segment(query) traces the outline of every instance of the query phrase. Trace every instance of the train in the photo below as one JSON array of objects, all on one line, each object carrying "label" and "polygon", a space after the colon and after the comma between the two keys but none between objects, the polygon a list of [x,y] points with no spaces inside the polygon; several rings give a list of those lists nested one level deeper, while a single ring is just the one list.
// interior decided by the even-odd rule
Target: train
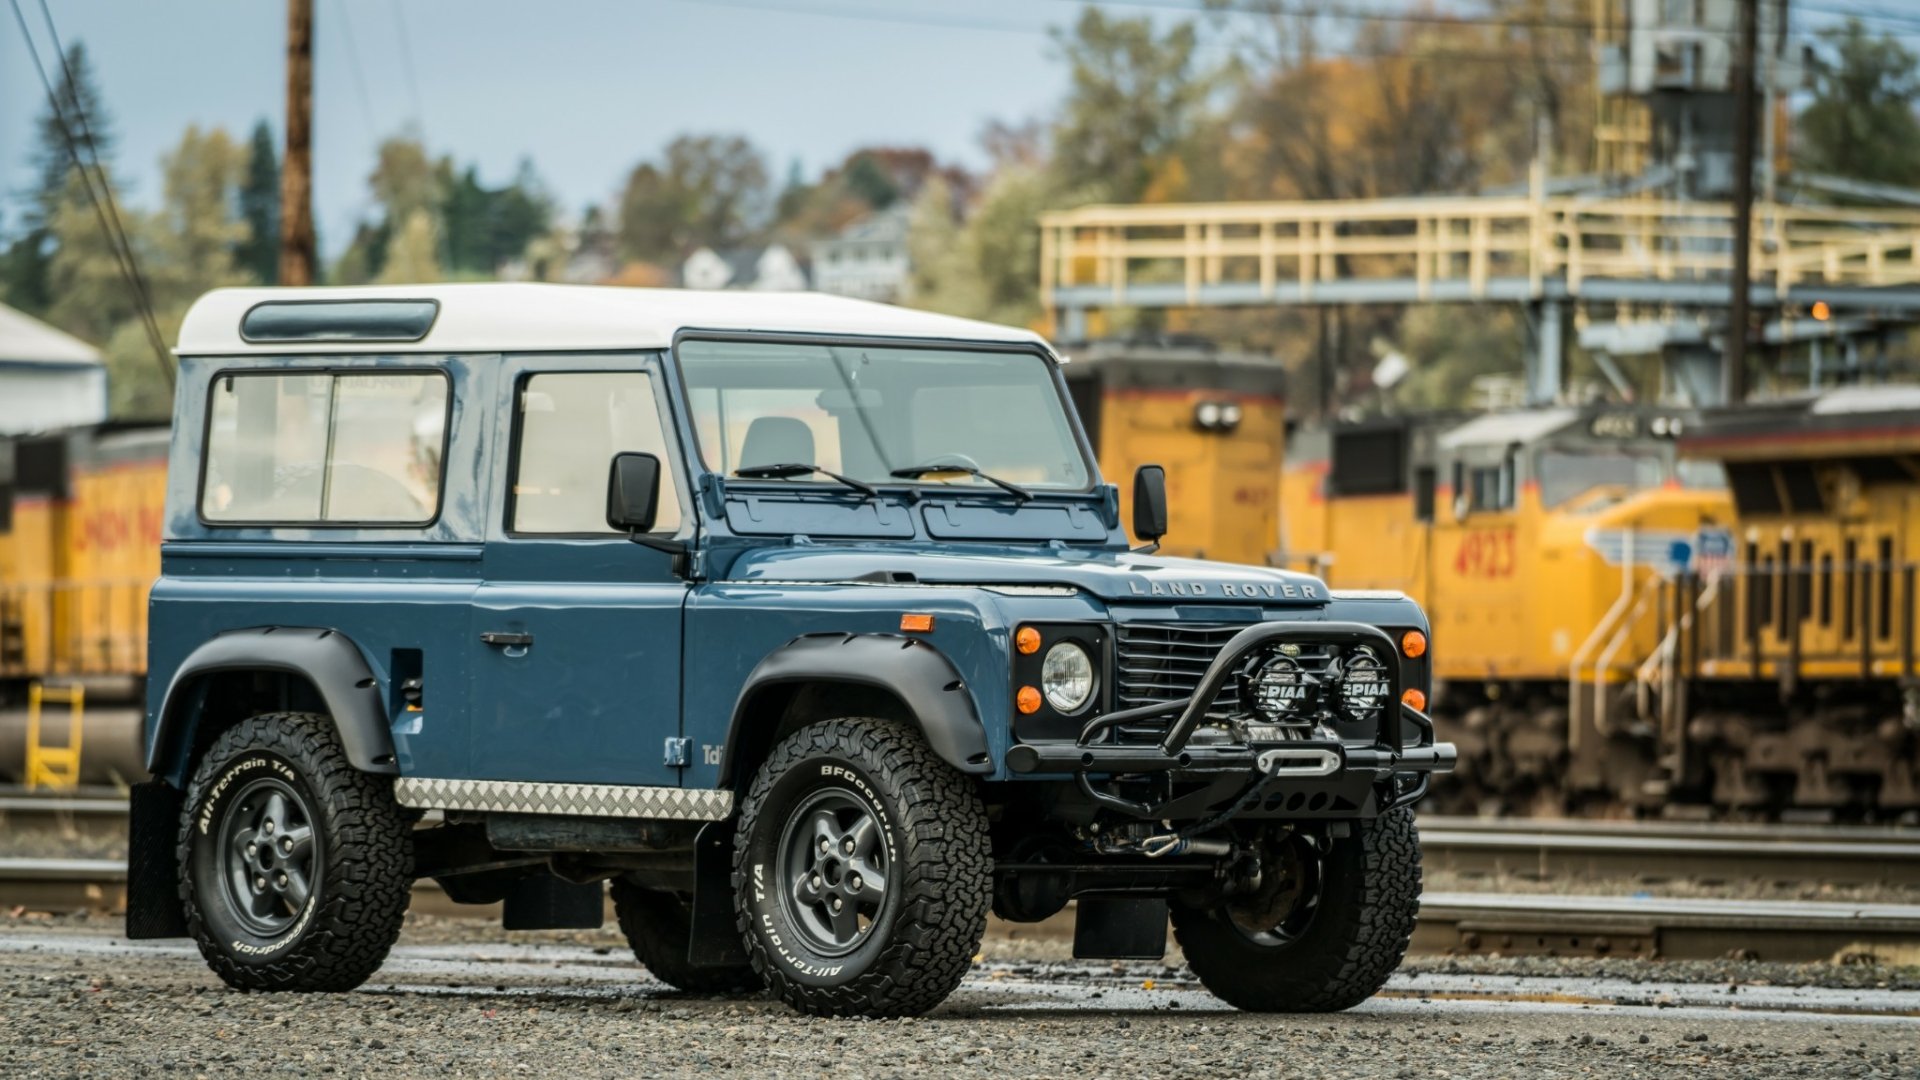
[{"label": "train", "polygon": [[169,429],[164,425],[107,425],[0,440],[0,704],[22,701],[27,685],[37,681],[88,684],[98,699],[136,701],[146,669],[147,591],[159,572]]},{"label": "train", "polygon": [[1318,572],[1336,589],[1389,589],[1415,596],[1433,619],[1435,727],[1461,749],[1461,769],[1435,797],[1451,811],[1496,813],[1902,820],[1919,814],[1920,702],[1913,656],[1914,570],[1920,548],[1920,388],[1856,387],[1785,400],[1703,411],[1637,406],[1546,407],[1485,414],[1386,418],[1295,430],[1284,469],[1281,560]]},{"label": "train", "polygon": [[[1177,522],[1162,548],[1179,555],[1311,570],[1337,589],[1407,592],[1433,619],[1434,721],[1461,750],[1460,771],[1434,794],[1445,810],[1494,813],[1892,820],[1920,817],[1920,682],[1915,663],[1915,570],[1920,561],[1920,388],[1871,387],[1713,411],[1618,404],[1379,417],[1321,425],[1288,419],[1284,370],[1268,357],[1223,351],[1191,339],[1085,343],[1068,349],[1067,386],[1105,473],[1120,476],[1146,461],[1167,465]],[[157,576],[167,429],[111,426],[0,442],[0,702],[19,699],[33,680],[138,686],[145,676],[145,588]]]}]

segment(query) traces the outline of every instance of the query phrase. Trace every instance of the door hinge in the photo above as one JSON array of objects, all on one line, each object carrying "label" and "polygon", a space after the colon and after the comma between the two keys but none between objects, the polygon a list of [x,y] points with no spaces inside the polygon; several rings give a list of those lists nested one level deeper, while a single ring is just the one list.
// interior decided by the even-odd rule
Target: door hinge
[{"label": "door hinge", "polygon": [[665,764],[670,767],[685,768],[691,764],[692,739],[687,737],[666,737],[664,751]]}]

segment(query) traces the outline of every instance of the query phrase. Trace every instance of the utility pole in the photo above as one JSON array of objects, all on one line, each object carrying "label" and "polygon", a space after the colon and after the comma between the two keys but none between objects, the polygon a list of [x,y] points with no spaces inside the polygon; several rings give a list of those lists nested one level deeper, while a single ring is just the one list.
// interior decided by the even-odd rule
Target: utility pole
[{"label": "utility pole", "polygon": [[316,277],[316,243],[312,214],[311,152],[313,0],[287,0],[286,91],[286,145],[281,178],[281,235],[278,283],[284,286],[313,285]]},{"label": "utility pole", "polygon": [[1722,385],[1724,404],[1737,405],[1747,397],[1747,347],[1750,325],[1750,307],[1753,189],[1755,158],[1754,120],[1755,75],[1758,47],[1758,0],[1739,0],[1740,39],[1732,74],[1735,103],[1734,192],[1734,239],[1732,290]]}]

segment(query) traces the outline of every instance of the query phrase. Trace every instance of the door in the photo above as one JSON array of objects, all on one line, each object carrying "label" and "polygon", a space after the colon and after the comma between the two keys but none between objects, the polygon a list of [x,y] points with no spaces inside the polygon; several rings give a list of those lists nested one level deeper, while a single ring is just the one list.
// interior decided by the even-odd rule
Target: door
[{"label": "door", "polygon": [[667,763],[666,740],[679,736],[682,611],[687,592],[668,555],[633,542],[604,523],[612,455],[630,450],[656,454],[664,464],[657,532],[676,536],[687,513],[680,497],[681,473],[658,365],[642,358],[511,359],[511,450],[496,489],[494,517],[472,613],[474,779],[677,787],[680,769]]}]

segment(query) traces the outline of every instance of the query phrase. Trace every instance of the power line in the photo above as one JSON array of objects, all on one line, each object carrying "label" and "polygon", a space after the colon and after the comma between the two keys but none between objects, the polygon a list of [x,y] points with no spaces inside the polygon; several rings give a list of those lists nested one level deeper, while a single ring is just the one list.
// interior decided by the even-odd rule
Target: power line
[{"label": "power line", "polygon": [[[795,15],[908,25],[930,26],[1051,37],[1052,29],[1001,20],[987,20],[957,16],[909,14],[895,10],[779,4],[754,0],[677,0],[705,8],[722,7]],[[1459,50],[1349,49],[1317,51],[1316,57],[1322,59],[1387,59],[1426,63],[1439,62],[1475,62],[1505,64],[1537,57],[1510,52]],[[1591,62],[1591,57],[1585,51],[1545,57],[1569,62]]]},{"label": "power line", "polygon": [[1561,29],[1590,33],[1597,28],[1625,32],[1629,27],[1623,23],[1599,23],[1591,19],[1507,18],[1428,10],[1396,12],[1376,9],[1335,6],[1237,3],[1193,4],[1175,0],[1063,0],[1067,2],[1102,7],[1127,7],[1202,15],[1223,14],[1292,18],[1307,21],[1320,20],[1448,26],[1486,26],[1521,29]]},{"label": "power line", "polygon": [[[155,317],[147,284],[138,266],[136,254],[114,208],[112,190],[98,156],[97,146],[82,111],[76,110],[94,160],[93,169],[98,175],[101,192],[95,193],[94,178],[80,152],[80,144],[40,56],[18,0],[8,0],[38,78],[43,86],[56,127],[78,173],[99,225],[115,257],[117,267],[128,282],[135,301],[136,312],[165,380],[171,389],[175,378],[169,354]],[[69,86],[77,87],[45,0],[41,0],[41,9]]]},{"label": "power line", "polygon": [[378,140],[380,132],[375,122],[371,99],[354,36],[352,31],[346,3],[342,0],[336,6],[340,19],[343,37],[346,42],[356,87],[370,138]]},{"label": "power line", "polygon": [[414,122],[421,127],[424,136],[424,117],[409,32],[401,3],[397,0],[392,0],[390,7],[395,22],[402,61],[402,68],[411,101]]}]

